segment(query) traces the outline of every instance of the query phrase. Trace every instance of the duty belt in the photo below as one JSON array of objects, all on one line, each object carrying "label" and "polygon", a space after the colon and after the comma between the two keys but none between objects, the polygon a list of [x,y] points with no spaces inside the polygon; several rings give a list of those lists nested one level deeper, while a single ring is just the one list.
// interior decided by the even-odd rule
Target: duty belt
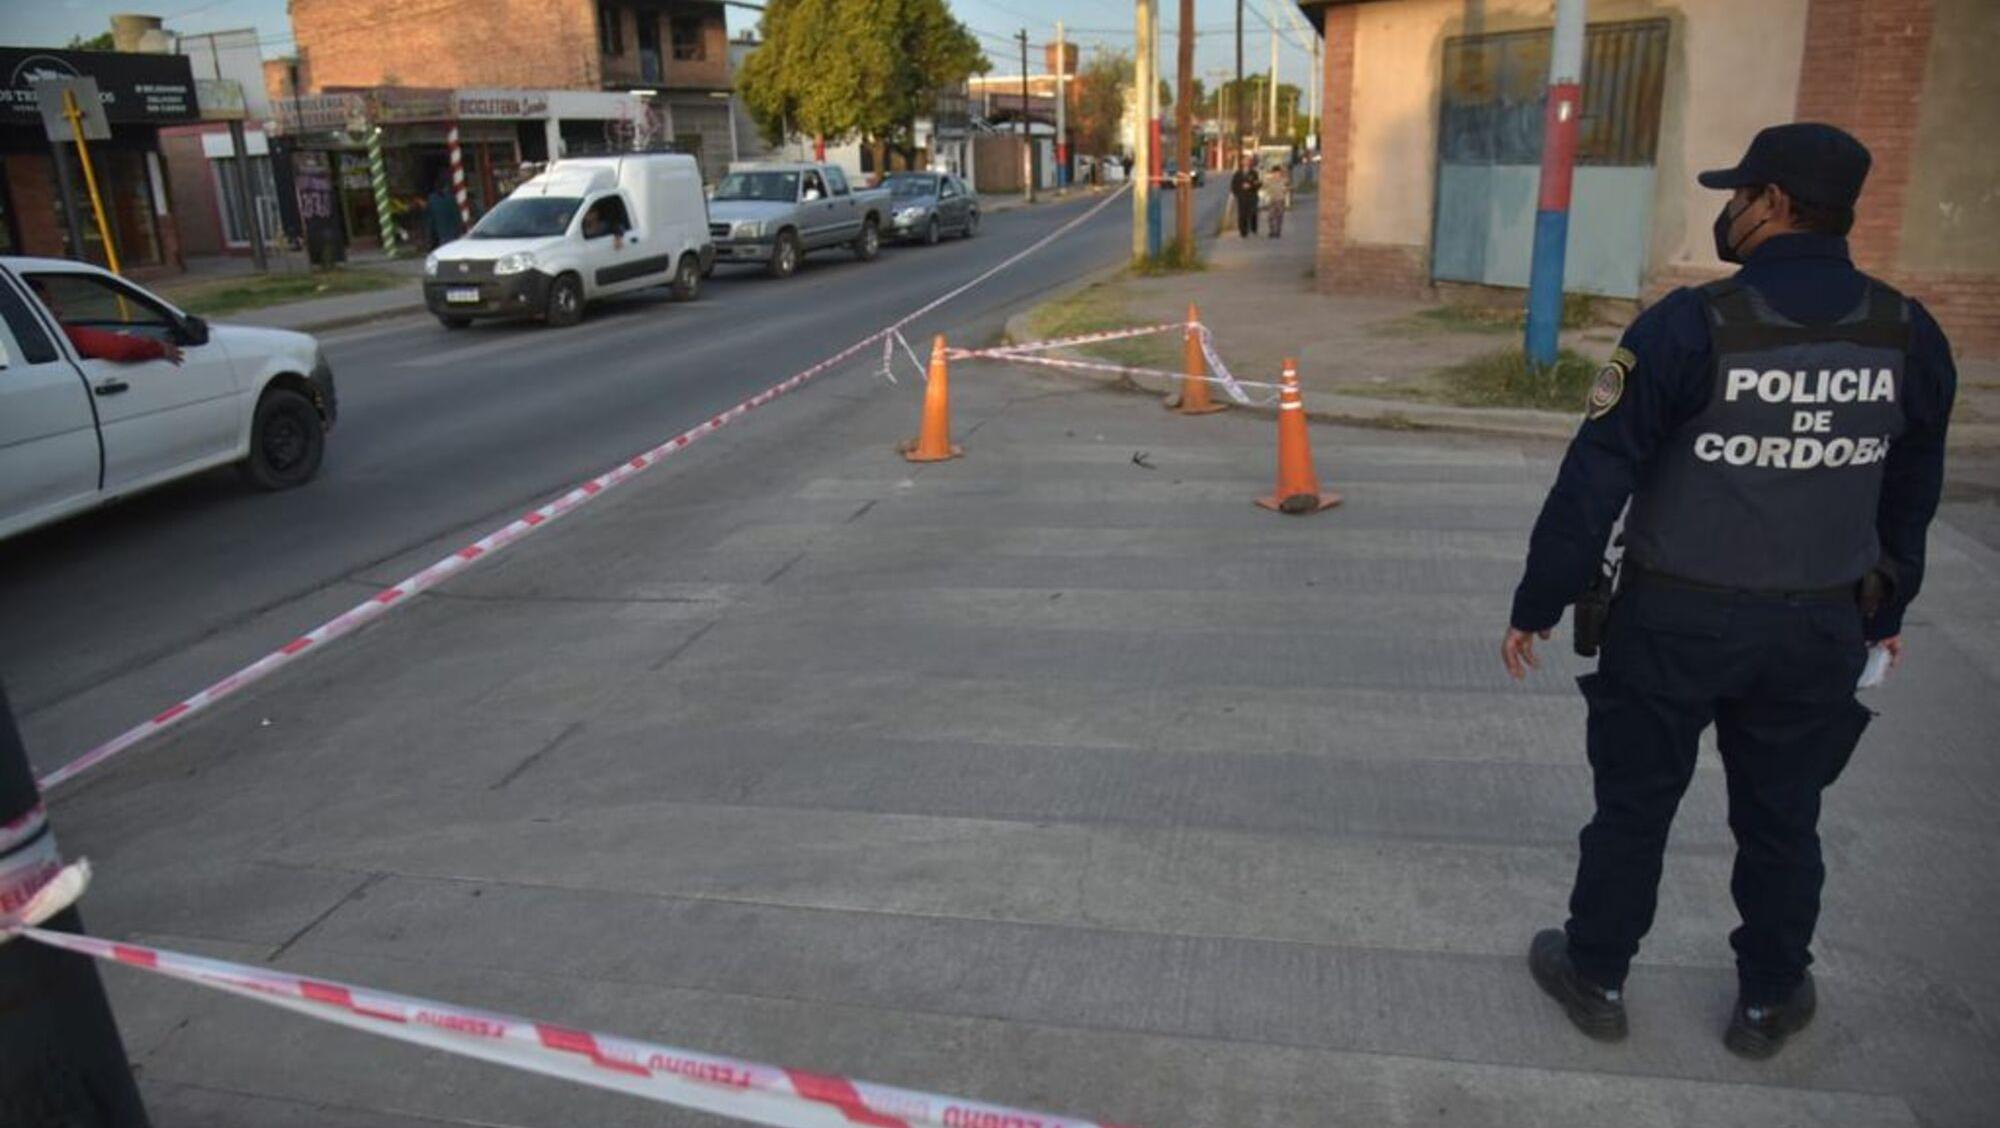
[{"label": "duty belt", "polygon": [[1708,583],[1653,570],[1628,558],[1623,565],[1623,586],[1630,586],[1692,591],[1720,595],[1773,600],[1831,602],[1856,602],[1859,581],[1823,588],[1783,590],[1746,589]]}]

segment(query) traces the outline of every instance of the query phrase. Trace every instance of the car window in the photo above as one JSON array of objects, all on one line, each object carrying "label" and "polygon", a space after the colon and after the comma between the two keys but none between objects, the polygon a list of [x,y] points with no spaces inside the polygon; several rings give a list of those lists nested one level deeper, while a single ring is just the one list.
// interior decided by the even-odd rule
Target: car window
[{"label": "car window", "polygon": [[807,172],[804,177],[802,198],[810,200],[822,198],[826,195],[820,178],[817,172]]},{"label": "car window", "polygon": [[[0,281],[0,319],[4,319],[23,362],[31,364],[47,363],[56,360],[58,355],[52,343],[23,297],[9,284]],[[13,356],[0,355],[0,367],[14,363]],[[0,342],[0,353],[6,353],[5,344]]]},{"label": "car window", "polygon": [[586,211],[582,225],[582,236],[587,239],[622,233],[629,230],[630,225],[627,212],[622,198],[614,196],[596,200]]},{"label": "car window", "polygon": [[826,172],[826,179],[834,195],[845,195],[849,194],[849,188],[842,170],[836,167],[827,167]]},{"label": "car window", "polygon": [[48,272],[26,274],[26,279],[60,322],[66,325],[97,327],[125,331],[162,340],[172,339],[178,331],[178,319],[151,298],[107,276],[83,273]]},{"label": "car window", "polygon": [[958,191],[954,182],[949,177],[940,178],[940,185],[939,194],[940,198],[952,198],[958,196]]}]

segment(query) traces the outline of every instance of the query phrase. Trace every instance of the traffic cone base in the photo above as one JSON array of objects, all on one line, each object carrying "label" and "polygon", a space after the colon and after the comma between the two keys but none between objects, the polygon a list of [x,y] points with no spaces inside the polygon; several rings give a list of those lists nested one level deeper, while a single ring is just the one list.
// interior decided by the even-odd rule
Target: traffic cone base
[{"label": "traffic cone base", "polygon": [[1331,508],[1340,505],[1344,499],[1339,493],[1330,492],[1325,494],[1303,493],[1294,494],[1280,498],[1275,495],[1256,499],[1255,504],[1269,510],[1295,515],[1305,514]]},{"label": "traffic cone base", "polygon": [[949,401],[949,379],[945,337],[941,334],[935,337],[925,390],[919,437],[900,444],[898,448],[906,460],[913,462],[937,462],[963,457],[963,448],[950,442]]},{"label": "traffic cone base", "polygon": [[1184,333],[1184,377],[1178,394],[1167,397],[1164,406],[1183,415],[1203,415],[1226,410],[1227,405],[1211,401],[1203,353],[1195,329],[1199,322],[1198,308],[1190,302],[1187,317],[1187,327]]}]

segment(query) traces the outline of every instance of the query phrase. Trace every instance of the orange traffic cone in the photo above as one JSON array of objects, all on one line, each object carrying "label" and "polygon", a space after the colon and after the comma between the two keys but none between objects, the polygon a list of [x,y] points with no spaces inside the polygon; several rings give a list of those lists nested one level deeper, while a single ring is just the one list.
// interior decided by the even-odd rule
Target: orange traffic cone
[{"label": "orange traffic cone", "polygon": [[1179,396],[1168,401],[1166,407],[1184,415],[1201,415],[1225,410],[1226,405],[1212,402],[1200,340],[1196,328],[1199,322],[1198,309],[1191,302],[1188,308],[1188,323],[1184,335],[1184,377]]},{"label": "orange traffic cone", "polygon": [[931,356],[922,412],[920,433],[917,439],[900,444],[899,449],[907,460],[915,462],[943,461],[963,456],[962,448],[950,443],[950,423],[948,373],[945,337],[941,334],[935,337]]},{"label": "orange traffic cone", "polygon": [[1278,416],[1278,454],[1276,486],[1273,495],[1256,500],[1259,506],[1289,514],[1306,514],[1339,505],[1343,499],[1336,493],[1321,494],[1311,456],[1307,423],[1294,359],[1287,357],[1284,361]]}]

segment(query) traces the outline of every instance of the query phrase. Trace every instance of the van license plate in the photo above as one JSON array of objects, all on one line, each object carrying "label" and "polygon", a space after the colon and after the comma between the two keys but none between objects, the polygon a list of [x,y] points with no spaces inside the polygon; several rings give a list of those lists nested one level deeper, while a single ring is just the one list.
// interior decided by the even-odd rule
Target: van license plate
[{"label": "van license plate", "polygon": [[446,289],[446,300],[450,303],[477,303],[481,300],[479,288],[475,287],[456,287]]}]

